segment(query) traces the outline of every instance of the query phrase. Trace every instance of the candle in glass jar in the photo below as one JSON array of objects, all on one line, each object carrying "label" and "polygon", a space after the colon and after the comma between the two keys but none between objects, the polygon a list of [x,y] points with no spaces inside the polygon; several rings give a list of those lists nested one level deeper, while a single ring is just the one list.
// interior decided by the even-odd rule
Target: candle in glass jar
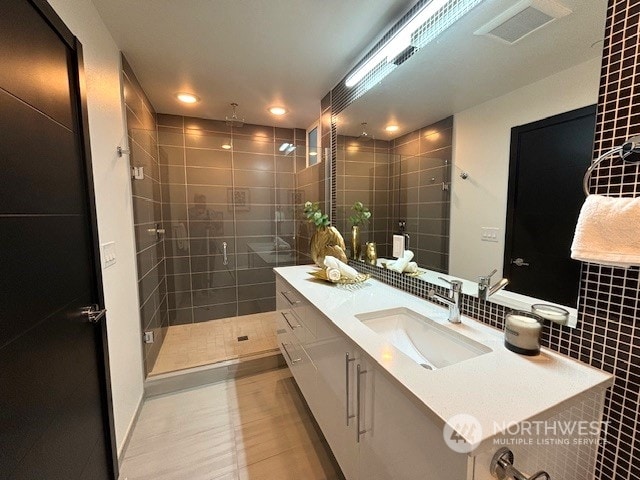
[{"label": "candle in glass jar", "polygon": [[527,351],[529,354],[538,352],[540,348],[540,337],[542,329],[542,322],[537,318],[517,313],[512,313],[507,315],[506,319],[505,340],[511,345],[519,349]]}]

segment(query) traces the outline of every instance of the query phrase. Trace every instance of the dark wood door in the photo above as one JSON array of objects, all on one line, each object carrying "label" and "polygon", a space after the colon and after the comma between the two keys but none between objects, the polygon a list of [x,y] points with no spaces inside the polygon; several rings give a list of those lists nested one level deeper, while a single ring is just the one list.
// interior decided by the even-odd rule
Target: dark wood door
[{"label": "dark wood door", "polygon": [[595,125],[595,106],[589,106],[512,129],[509,189],[504,266],[504,275],[511,281],[508,290],[575,308],[578,294],[581,263],[570,258],[570,248],[577,219],[584,197],[582,190],[582,176],[592,160]]},{"label": "dark wood door", "polygon": [[81,47],[48,5],[42,1],[2,0],[0,6],[0,288],[2,294],[0,302],[0,479],[110,479],[116,476],[114,453],[104,317],[96,323],[91,323],[82,309],[93,304],[103,305],[101,281],[97,264],[96,237],[88,142],[80,82]]}]

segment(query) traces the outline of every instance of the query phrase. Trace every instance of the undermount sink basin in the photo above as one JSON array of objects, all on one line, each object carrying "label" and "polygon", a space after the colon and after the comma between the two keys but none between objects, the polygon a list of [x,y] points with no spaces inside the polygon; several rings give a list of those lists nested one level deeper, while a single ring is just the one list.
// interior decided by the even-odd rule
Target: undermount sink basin
[{"label": "undermount sink basin", "polygon": [[491,352],[491,349],[434,321],[407,308],[396,308],[355,315],[362,323],[378,334],[417,363],[430,370],[441,368]]}]

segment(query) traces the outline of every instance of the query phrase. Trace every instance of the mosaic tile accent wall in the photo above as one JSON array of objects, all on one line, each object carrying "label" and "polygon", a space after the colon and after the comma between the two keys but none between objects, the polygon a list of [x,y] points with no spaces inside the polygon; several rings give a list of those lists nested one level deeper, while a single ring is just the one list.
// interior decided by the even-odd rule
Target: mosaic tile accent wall
[{"label": "mosaic tile accent wall", "polygon": [[[581,278],[578,327],[574,329],[553,324],[546,327],[542,342],[546,347],[613,374],[615,378],[613,387],[607,394],[604,411],[604,420],[608,423],[596,461],[596,480],[636,480],[640,477],[640,267],[623,269],[584,263]],[[638,95],[640,87],[640,0],[609,0],[598,106],[594,158],[623,142],[631,136],[640,134],[640,101]],[[603,164],[592,176],[591,192],[613,196],[638,196],[640,192],[640,165],[612,160]],[[444,288],[389,271],[374,268],[355,261],[354,266],[389,284],[425,298],[431,287],[443,294]],[[463,295],[463,313],[499,329],[504,327],[503,319],[508,310],[502,306]]]},{"label": "mosaic tile accent wall", "polygon": [[146,373],[150,372],[153,368],[169,324],[168,311],[164,240],[147,231],[162,224],[162,204],[160,182],[160,170],[158,159],[156,113],[141,87],[133,71],[123,55],[123,79],[129,148],[131,152],[129,158],[131,167],[144,167],[144,179],[131,179],[133,210],[135,230],[141,330],[154,332],[154,343],[144,345],[144,359]]}]

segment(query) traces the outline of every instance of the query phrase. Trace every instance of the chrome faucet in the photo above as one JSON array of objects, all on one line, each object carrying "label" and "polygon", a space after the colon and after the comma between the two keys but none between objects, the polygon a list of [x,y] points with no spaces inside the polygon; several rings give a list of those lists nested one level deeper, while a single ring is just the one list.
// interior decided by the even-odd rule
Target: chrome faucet
[{"label": "chrome faucet", "polygon": [[435,299],[447,305],[449,309],[449,316],[448,318],[449,322],[456,324],[461,322],[460,316],[462,281],[458,280],[452,280],[450,281],[441,277],[437,277],[441,280],[449,284],[451,288],[448,296],[444,296],[435,292],[433,289],[428,292],[428,297],[431,299]]},{"label": "chrome faucet", "polygon": [[503,278],[496,284],[492,288],[491,283],[491,277],[498,271],[495,268],[492,272],[485,276],[480,276],[478,286],[478,298],[481,300],[486,300],[490,296],[501,290],[509,284],[509,279]]}]

